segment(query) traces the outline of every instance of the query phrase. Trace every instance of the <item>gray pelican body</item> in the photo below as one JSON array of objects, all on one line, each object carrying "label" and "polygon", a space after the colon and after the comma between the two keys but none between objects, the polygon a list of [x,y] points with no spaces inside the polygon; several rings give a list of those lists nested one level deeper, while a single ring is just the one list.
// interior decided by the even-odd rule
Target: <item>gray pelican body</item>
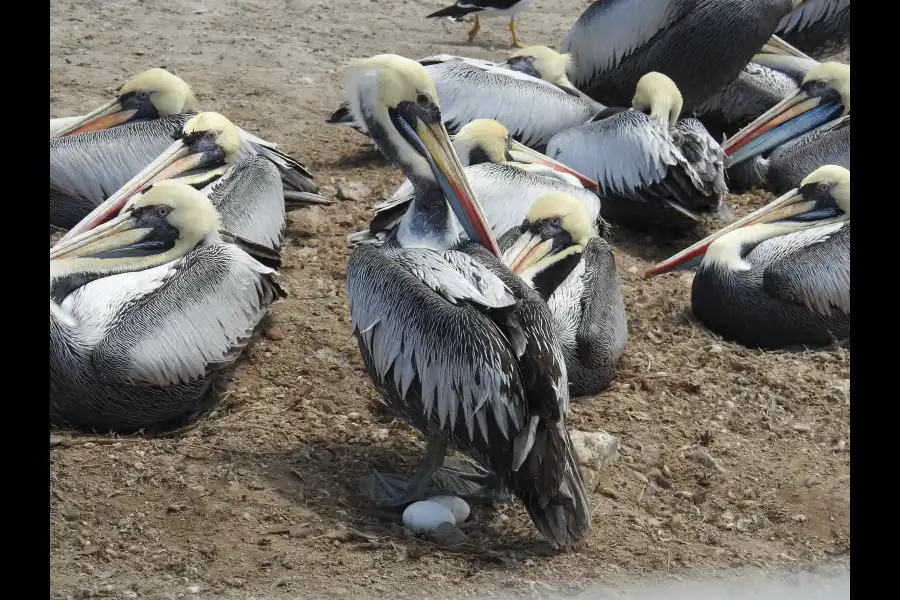
[{"label": "gray pelican body", "polygon": [[658,73],[647,73],[638,83],[632,103],[633,109],[610,109],[599,114],[594,122],[557,134],[547,145],[547,155],[597,181],[603,201],[603,215],[615,225],[617,221],[633,228],[679,228],[695,223],[707,215],[725,217],[723,203],[727,190],[725,183],[722,150],[698,120],[690,118],[679,120],[682,104],[679,91],[670,78]]},{"label": "gray pelican body", "polygon": [[756,212],[649,270],[648,277],[700,262],[692,287],[692,311],[704,325],[725,338],[751,347],[778,348],[797,346],[820,346],[850,338],[850,172],[842,167],[830,165],[816,170],[804,179],[801,186]]},{"label": "gray pelican body", "polygon": [[[51,120],[50,152],[51,196],[51,224],[67,228],[79,220],[75,218],[87,204],[97,205],[147,165],[181,133],[181,127],[197,114],[197,102],[190,88],[184,81],[162,69],[151,69],[132,78],[122,86],[116,98],[85,116]],[[297,205],[323,203],[324,199],[316,194],[317,186],[304,166],[279,150],[275,145],[236,127],[240,142],[232,161],[237,162],[251,156],[262,155],[276,166],[282,179],[286,198]]]},{"label": "gray pelican body", "polygon": [[233,363],[272,302],[283,294],[271,270],[219,237],[217,213],[203,195],[181,182],[163,181],[139,197],[129,210],[74,240],[51,249],[50,272],[50,422],[89,431],[129,431],[170,426],[208,406],[214,398],[216,375]]},{"label": "gray pelican body", "polygon": [[[508,130],[500,123],[490,120],[476,120],[465,126],[455,137],[453,144],[464,170],[494,235],[499,236],[523,221],[530,206],[542,195],[551,191],[564,192],[578,199],[597,228],[605,228],[606,224],[600,216],[600,199],[583,185],[596,190],[597,183],[510,139]],[[375,214],[368,229],[348,236],[350,243],[380,243],[399,223],[415,196],[414,186],[407,179],[391,197],[375,206]]]},{"label": "gray pelican body", "polygon": [[571,399],[594,395],[605,389],[616,375],[616,365],[627,343],[627,318],[616,274],[614,257],[608,243],[599,236],[594,224],[578,200],[564,193],[547,193],[533,204],[522,224],[511,229],[498,239],[504,262],[510,269],[538,292],[550,309],[566,362]]},{"label": "gray pelican body", "polygon": [[[96,217],[107,212],[102,206],[110,202],[120,209],[144,187],[158,181],[178,177],[179,181],[201,188],[219,212],[223,229],[269,250],[278,250],[285,222],[285,200],[280,173],[275,165],[262,155],[251,155],[235,163],[236,157],[240,156],[241,142],[239,131],[229,120],[217,113],[205,112],[192,117],[181,126],[174,142],[170,142],[149,164],[112,194],[107,194],[103,187],[78,191],[84,197],[102,195],[99,202],[69,229],[63,240],[70,239],[97,225]],[[53,190],[77,185],[84,181],[84,173],[62,168],[70,163],[62,160],[60,167],[51,172],[51,201],[54,197]],[[129,125],[123,125],[109,130],[63,137],[58,140],[67,153],[57,153],[58,159],[78,149],[77,140],[102,133],[108,136],[120,135],[119,130],[130,136]],[[97,168],[98,176],[93,182],[101,181],[102,176],[121,172],[116,163],[87,161],[86,165]],[[172,117],[148,122],[159,125]],[[86,146],[95,149],[102,146],[96,144]],[[67,206],[62,198],[57,205]]]},{"label": "gray pelican body", "polygon": [[797,48],[819,60],[842,51],[850,46],[850,0],[809,0],[804,4],[783,18],[776,31],[778,35]]},{"label": "gray pelican body", "polygon": [[673,79],[684,96],[684,109],[690,112],[734,79],[773,34],[780,20],[805,0],[597,0],[583,13],[564,39],[561,51],[572,54],[573,62],[569,77],[580,89],[596,100],[615,106],[624,106],[640,77],[649,72],[661,72]]},{"label": "gray pelican body", "polygon": [[[506,63],[495,64],[480,60],[446,55],[425,58],[417,61],[425,66],[435,83],[447,129],[455,133],[471,121],[478,119],[494,119],[508,128],[516,140],[532,148],[542,147],[557,132],[585,123],[605,107],[576,91],[565,75],[567,57],[541,47],[530,47],[517,52],[510,60],[516,65],[521,65],[526,55],[530,60],[531,73],[521,68],[507,67]],[[334,124],[349,125],[365,133],[365,128],[356,123],[345,102],[334,111],[328,121]]]},{"label": "gray pelican body", "polygon": [[[548,309],[535,292],[508,271],[498,258],[499,250],[467,182],[441,120],[436,91],[427,71],[417,62],[388,54],[362,60],[348,73],[347,94],[356,121],[363,122],[386,157],[403,168],[416,189],[416,197],[401,222],[382,247],[359,245],[348,260],[348,293],[353,329],[368,373],[388,408],[424,433],[428,440],[427,455],[405,490],[398,491],[376,472],[367,493],[382,506],[398,507],[418,499],[443,463],[446,449],[450,444],[470,455],[499,478],[503,486],[522,501],[540,532],[556,547],[572,545],[589,532],[590,510],[565,426],[568,397],[564,360],[554,335]],[[453,213],[473,241],[460,245]]]},{"label": "gray pelican body", "polygon": [[740,188],[761,187],[777,193],[783,193],[797,186],[806,175],[818,167],[831,164],[850,168],[850,67],[839,63],[827,62],[817,64],[806,73],[799,88],[728,140],[723,146],[729,176]]}]

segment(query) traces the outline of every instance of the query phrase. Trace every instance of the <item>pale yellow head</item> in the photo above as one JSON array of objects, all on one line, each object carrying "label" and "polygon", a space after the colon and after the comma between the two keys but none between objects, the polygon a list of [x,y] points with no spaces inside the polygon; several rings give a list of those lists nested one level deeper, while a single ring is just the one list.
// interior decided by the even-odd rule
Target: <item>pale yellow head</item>
[{"label": "pale yellow head", "polygon": [[187,121],[183,127],[183,133],[185,137],[195,135],[199,133],[207,135],[225,152],[225,162],[230,163],[240,148],[240,133],[236,126],[227,118],[217,112],[202,112]]},{"label": "pale yellow head", "polygon": [[569,233],[575,243],[583,246],[592,237],[597,237],[596,227],[592,222],[582,202],[570,195],[562,192],[548,192],[537,199],[532,205],[526,215],[526,219],[531,223],[544,220],[560,219],[560,227]]},{"label": "pale yellow head", "polygon": [[149,99],[152,103],[161,117],[169,116],[189,111],[197,110],[198,104],[190,87],[180,78],[161,68],[153,68],[136,75],[126,82],[119,90],[119,97],[129,93],[140,93],[144,92],[150,94]]},{"label": "pale yellow head", "polygon": [[835,165],[825,165],[813,171],[802,180],[800,188],[812,184],[818,185],[822,192],[828,192],[838,206],[849,219],[850,212],[850,171],[843,167]]},{"label": "pale yellow head", "polygon": [[572,63],[571,54],[563,54],[545,46],[536,45],[519,49],[512,53],[510,58],[530,58],[532,66],[542,79],[552,83],[564,82],[571,86],[566,74]]},{"label": "pale yellow head", "polygon": [[805,86],[809,85],[826,86],[835,90],[839,95],[844,109],[841,116],[850,113],[850,66],[848,65],[836,62],[824,62],[815,66],[808,71],[802,82]]},{"label": "pale yellow head", "polygon": [[641,77],[637,85],[635,94],[632,101],[632,107],[636,110],[649,113],[652,118],[665,122],[674,127],[680,115],[683,105],[683,98],[677,86],[673,80],[664,74],[656,72],[650,72]]},{"label": "pale yellow head", "polygon": [[476,148],[481,148],[490,162],[499,163],[507,160],[507,152],[510,146],[510,137],[508,129],[496,120],[490,119],[477,119],[464,126],[456,135],[453,142],[454,147],[462,162],[467,164],[469,153]]}]

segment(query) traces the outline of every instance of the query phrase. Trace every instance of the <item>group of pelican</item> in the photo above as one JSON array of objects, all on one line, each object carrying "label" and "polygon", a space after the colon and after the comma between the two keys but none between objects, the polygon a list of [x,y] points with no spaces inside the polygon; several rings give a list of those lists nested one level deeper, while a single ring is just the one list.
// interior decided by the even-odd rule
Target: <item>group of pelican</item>
[{"label": "group of pelican", "polygon": [[[635,0],[597,0],[578,19],[558,52],[543,46],[521,48],[499,63],[444,54],[415,61],[388,53],[357,61],[346,71],[345,101],[328,120],[365,133],[407,180],[377,208],[367,230],[352,234],[346,287],[353,331],[367,373],[388,408],[426,435],[426,453],[412,478],[374,472],[359,487],[379,506],[396,509],[421,498],[438,481],[466,478],[473,498],[492,503],[510,493],[522,502],[538,530],[557,548],[573,546],[590,532],[591,510],[567,428],[569,401],[597,394],[610,384],[628,339],[627,319],[608,236],[611,227],[685,230],[702,221],[731,219],[725,200],[731,172],[784,195],[650,269],[646,277],[694,266],[693,314],[719,335],[754,347],[774,348],[849,340],[849,66],[817,61],[773,34],[802,35],[807,49],[834,48],[816,38],[816,22],[840,28],[845,3],[828,0],[666,0],[649,4]],[[272,302],[284,294],[276,279],[286,209],[324,201],[303,165],[216,113],[200,112],[190,88],[179,78],[158,68],[134,77],[112,101],[85,116],[51,122],[51,223],[70,230],[50,251],[51,419],[83,429],[138,429],[163,425],[201,410],[213,400],[216,375],[233,363]],[[463,451],[486,471],[465,475],[443,466],[449,447]],[[762,82],[762,92],[743,105],[740,92]],[[717,126],[735,131],[722,146],[711,133]]]}]

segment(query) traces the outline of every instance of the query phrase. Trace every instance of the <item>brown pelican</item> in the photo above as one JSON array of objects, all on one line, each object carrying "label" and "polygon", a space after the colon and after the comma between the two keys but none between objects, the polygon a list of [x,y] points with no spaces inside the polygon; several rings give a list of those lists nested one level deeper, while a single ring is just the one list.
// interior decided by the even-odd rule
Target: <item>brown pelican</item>
[{"label": "brown pelican", "polygon": [[774,348],[802,345],[824,345],[850,338],[850,172],[842,167],[827,164],[808,175],[798,187],[759,210],[648,270],[647,277],[700,263],[692,288],[692,311],[703,324],[725,338],[751,347]]},{"label": "brown pelican", "polygon": [[538,292],[549,307],[565,359],[571,398],[593,395],[607,387],[616,374],[616,364],[623,352],[627,341],[627,318],[617,279],[613,254],[607,242],[600,237],[582,202],[563,192],[550,192],[535,200],[522,224],[511,229],[498,240],[504,262],[510,269]]},{"label": "brown pelican", "polygon": [[835,62],[819,63],[809,70],[797,91],[786,98],[728,140],[723,146],[730,177],[738,181],[741,187],[760,186],[780,194],[798,185],[805,175],[821,165],[834,164],[850,168],[850,66]]},{"label": "brown pelican", "polygon": [[[597,183],[543,155],[512,140],[507,129],[495,120],[476,120],[463,127],[452,142],[466,176],[476,195],[495,236],[499,236],[523,221],[529,208],[538,197],[550,191],[561,191],[577,198],[583,205],[590,219],[596,227],[605,229],[606,225],[600,215],[600,200],[595,193],[583,187],[597,190]],[[367,230],[347,236],[350,243],[380,243],[390,231],[396,227],[415,196],[413,185],[407,179],[391,197],[375,206],[375,214]]]},{"label": "brown pelican", "polygon": [[673,79],[684,96],[684,109],[690,113],[708,98],[737,77],[741,70],[772,36],[780,20],[792,10],[803,4],[805,0],[655,0],[596,0],[580,17],[565,38],[561,51],[572,54],[573,62],[569,77],[580,89],[596,100],[616,106],[624,105],[641,76],[652,71],[664,73]]},{"label": "brown pelican", "polygon": [[51,422],[85,430],[126,431],[167,426],[209,405],[216,375],[235,361],[270,304],[283,294],[271,269],[261,265],[237,247],[219,238],[218,214],[205,196],[182,182],[164,180],[140,195],[127,211],[51,251],[50,270],[50,392]]},{"label": "brown pelican", "polygon": [[[51,119],[51,158],[54,151],[54,140],[67,135],[99,131],[131,125],[127,130],[109,131],[106,136],[96,136],[69,143],[78,144],[87,152],[92,144],[114,144],[115,159],[107,154],[102,160],[116,160],[133,175],[146,165],[160,150],[161,139],[167,136],[166,145],[179,131],[181,126],[198,111],[198,104],[190,87],[180,78],[162,69],[154,68],[136,75],[120,88],[117,97],[86,115],[74,120],[54,134]],[[235,162],[252,155],[261,154],[275,164],[281,174],[288,199],[295,193],[301,201],[304,193],[314,195],[317,189],[312,177],[303,165],[279,150],[276,144],[265,141],[239,128],[240,146]],[[152,150],[146,150],[141,146],[150,146]],[[106,191],[111,194],[118,187]]]},{"label": "brown pelican", "polygon": [[[543,47],[529,47],[518,52],[506,62],[495,64],[475,59],[445,55],[424,58],[418,61],[427,68],[435,83],[447,129],[453,133],[475,119],[494,119],[506,126],[518,142],[533,148],[542,147],[555,133],[584,123],[606,107],[575,91],[565,74],[567,57]],[[354,121],[345,102],[328,119],[329,123],[351,126],[365,133],[364,128]],[[526,73],[525,64],[530,67]]]},{"label": "brown pelican", "polygon": [[648,73],[639,79],[632,103],[633,109],[610,109],[600,113],[591,123],[556,134],[547,145],[547,155],[597,180],[603,200],[603,215],[616,225],[617,221],[635,228],[677,228],[700,221],[703,215],[726,216],[723,202],[727,192],[725,183],[722,151],[697,119],[679,119],[682,107],[682,98],[674,81],[659,73]]},{"label": "brown pelican", "polygon": [[475,15],[474,27],[469,31],[468,38],[469,43],[473,42],[480,28],[480,16],[510,16],[509,27],[512,37],[512,46],[519,48],[523,47],[516,35],[514,19],[516,15],[535,1],[533,0],[457,0],[454,4],[430,14],[426,18],[450,17],[455,19],[471,14]]},{"label": "brown pelican", "polygon": [[850,0],[808,0],[807,2],[782,19],[776,31],[785,40],[816,59],[820,59],[840,52],[849,47],[850,43]]},{"label": "brown pelican", "polygon": [[[447,447],[453,445],[499,476],[503,486],[522,501],[538,529],[556,547],[572,545],[589,532],[590,510],[565,426],[568,398],[565,366],[545,302],[498,261],[499,250],[467,181],[442,122],[435,86],[425,69],[415,61],[392,55],[380,55],[358,62],[347,76],[347,95],[356,121],[363,122],[386,157],[404,169],[417,194],[401,222],[381,248],[360,244],[351,255],[348,267],[348,292],[353,328],[367,371],[388,408],[424,433],[428,440],[426,457],[408,485],[400,491],[376,473],[367,493],[382,506],[397,507],[418,499],[443,463]],[[472,241],[461,245],[453,213]]]},{"label": "brown pelican", "polygon": [[[89,145],[83,149],[78,141],[96,134],[88,133],[60,138],[56,153],[51,153],[51,220],[55,208],[79,219],[62,239],[69,239],[95,227],[108,213],[104,206],[112,204],[116,213],[142,188],[154,182],[179,176],[181,181],[204,189],[219,212],[226,230],[271,249],[279,248],[284,225],[285,203],[280,176],[275,165],[262,155],[252,155],[232,165],[241,150],[239,129],[219,113],[204,112],[192,117],[184,124],[177,139],[167,145],[151,163],[106,198],[106,186],[94,187],[106,176],[117,177],[115,161],[102,161],[107,145]],[[84,200],[79,206],[90,206],[90,212],[74,212],[72,198]],[[79,151],[98,150],[97,160],[87,160]],[[107,132],[96,132],[105,135],[115,135],[131,125],[123,125]],[[88,171],[79,170],[76,165]]]}]

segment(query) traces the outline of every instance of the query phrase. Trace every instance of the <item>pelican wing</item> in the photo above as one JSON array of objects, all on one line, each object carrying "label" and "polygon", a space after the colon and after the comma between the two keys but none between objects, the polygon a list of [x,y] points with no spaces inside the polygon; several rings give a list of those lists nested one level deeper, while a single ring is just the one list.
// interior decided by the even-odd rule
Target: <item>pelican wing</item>
[{"label": "pelican wing", "polygon": [[588,103],[547,82],[516,71],[496,67],[479,68],[458,60],[433,64],[427,67],[434,81],[443,118],[449,130],[455,131],[473,120],[483,118],[494,119],[506,126],[512,136],[526,146],[539,146],[545,144],[556,132],[585,123],[593,116],[594,112]]},{"label": "pelican wing", "polygon": [[672,142],[668,130],[639,111],[627,110],[602,120],[564,131],[554,136],[547,145],[546,154],[573,169],[597,181],[602,192],[630,196],[637,188],[650,186],[664,180],[670,166],[685,162],[679,150]]},{"label": "pelican wing", "polygon": [[[429,430],[451,436],[464,448],[475,444],[486,450],[489,441],[499,436],[511,441],[526,425],[526,405],[516,357],[495,323],[480,309],[468,302],[448,302],[448,293],[456,298],[484,296],[484,289],[462,284],[469,277],[458,270],[464,259],[442,262],[450,253],[437,254],[427,263],[413,264],[429,252],[404,250],[387,252],[366,245],[357,247],[349,259],[348,292],[353,331],[359,343],[368,372],[387,401],[416,423],[427,421]],[[499,298],[487,299],[494,304],[508,306],[515,301],[507,291]],[[438,295],[432,286],[439,280],[444,291]],[[428,271],[428,283],[419,276]]]},{"label": "pelican wing", "polygon": [[87,200],[96,206],[105,200],[155,159],[172,143],[184,124],[193,115],[185,114],[149,121],[122,125],[108,129],[63,137],[50,140],[50,194],[68,198],[77,198]]},{"label": "pelican wing", "polygon": [[270,304],[283,293],[275,280],[274,271],[260,264],[231,244],[204,244],[162,269],[156,281],[147,287],[151,292],[133,298],[112,322],[106,335],[94,350],[92,359],[100,372],[112,372],[117,379],[135,384],[164,385],[183,383],[204,377],[210,370],[227,366],[237,358]]},{"label": "pelican wing", "polygon": [[763,243],[772,247],[762,249],[773,254],[773,259],[765,268],[763,275],[763,286],[766,294],[803,305],[823,315],[829,315],[838,310],[850,315],[850,224],[849,222],[819,227],[776,238]]},{"label": "pelican wing", "polygon": [[850,5],[850,0],[809,0],[801,6],[782,18],[776,30],[776,34],[780,35],[803,30],[813,24],[829,18]]},{"label": "pelican wing", "polygon": [[258,155],[249,157],[231,166],[225,174],[209,186],[208,197],[220,214],[222,228],[233,234],[271,249],[277,249],[281,246],[285,224],[285,214],[284,195],[280,174],[276,166],[264,157]]},{"label": "pelican wing", "polygon": [[757,64],[751,62],[743,68],[736,79],[703,102],[694,112],[699,115],[711,115],[728,124],[738,127],[744,127],[780,101],[797,91],[798,87],[797,81],[789,75],[770,67]]},{"label": "pelican wing", "polygon": [[597,364],[609,365],[618,360],[623,352],[627,342],[627,317],[619,285],[616,276],[615,261],[611,248],[605,240],[597,237],[589,240],[584,251],[584,272],[582,276],[583,291],[578,301],[582,312],[580,322],[575,335],[576,349],[582,363],[586,365]]},{"label": "pelican wing", "polygon": [[701,122],[693,118],[686,118],[678,122],[673,132],[673,140],[678,147],[684,159],[679,165],[689,177],[694,188],[701,191],[706,195],[721,199],[727,194],[727,187],[725,182],[724,153],[719,145],[709,134]]},{"label": "pelican wing", "polygon": [[581,84],[591,79],[597,74],[615,67],[626,57],[649,41],[660,32],[673,23],[692,7],[690,3],[685,3],[674,0],[597,0],[582,14],[562,42],[562,53],[572,53],[575,75],[572,79],[574,83]]},{"label": "pelican wing", "polygon": [[262,139],[238,127],[241,140],[235,162],[242,160],[253,155],[262,155],[277,166],[282,177],[284,186],[290,190],[314,193],[319,190],[313,180],[313,176],[304,165],[277,148],[277,144]]}]

